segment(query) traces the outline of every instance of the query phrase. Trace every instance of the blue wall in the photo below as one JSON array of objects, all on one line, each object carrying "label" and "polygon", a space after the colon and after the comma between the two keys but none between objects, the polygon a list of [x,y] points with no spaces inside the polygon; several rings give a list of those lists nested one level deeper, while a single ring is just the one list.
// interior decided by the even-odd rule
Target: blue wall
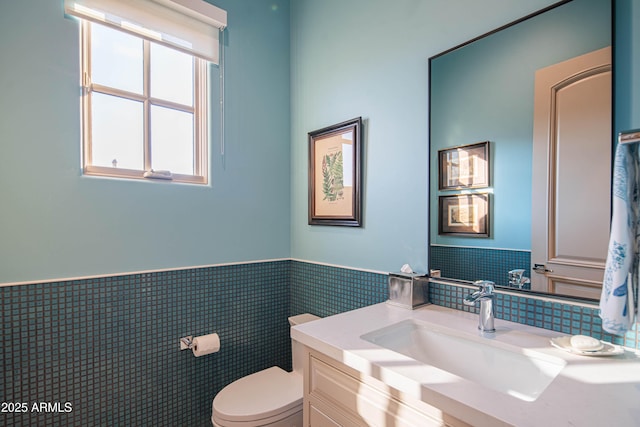
[{"label": "blue wall", "polygon": [[[63,17],[61,1],[31,0],[2,3],[0,49],[4,65],[0,74],[0,158],[4,159],[0,174],[3,219],[0,223],[0,282],[27,281],[287,257],[386,271],[396,270],[406,261],[418,269],[426,269],[427,251],[427,58],[441,51],[551,3],[547,0],[515,4],[506,0],[449,4],[405,1],[392,5],[382,0],[323,1],[299,0],[289,7],[287,2],[221,0],[215,3],[229,11],[227,42],[227,145],[224,159],[219,155],[216,131],[212,149],[212,186],[204,187],[87,178],[80,175],[80,154],[77,22]],[[360,229],[307,226],[307,132],[360,114],[365,120],[364,157],[364,226]],[[616,60],[624,64],[617,70],[616,117],[618,129],[640,126],[632,120],[640,110],[633,70],[638,67],[638,30],[630,22],[638,19],[638,8],[630,1],[619,1]],[[217,70],[211,69],[215,100]],[[217,123],[217,111],[212,112],[213,126]]]},{"label": "blue wall", "polygon": [[438,156],[431,157],[430,191],[431,197],[431,243],[531,250],[531,207],[533,116],[535,71],[550,65],[611,45],[611,8],[608,2],[600,0],[574,0],[574,1],[433,60],[431,70],[432,85],[431,100],[431,152],[449,147],[490,140],[491,156],[491,187],[477,192],[492,192],[491,233],[489,238],[469,238],[438,235],[438,196],[452,193],[438,191]]},{"label": "blue wall", "polygon": [[[292,240],[291,251],[293,258],[386,271],[396,271],[407,261],[416,269],[424,271],[427,263],[428,99],[428,58],[442,51],[552,3],[544,0],[521,2],[502,0],[439,2],[406,0],[394,2],[383,0],[298,0],[291,3],[291,75],[292,99],[291,168]],[[364,225],[361,229],[331,228],[307,225],[307,132],[362,115],[365,125],[363,173]]]},{"label": "blue wall", "polygon": [[288,257],[290,253],[289,140],[289,0],[215,1],[216,5],[228,11],[226,58],[226,149],[224,158],[219,154],[218,69],[211,67],[212,104],[211,186],[200,186],[81,177],[78,21],[64,17],[62,0],[27,0],[16,2],[3,1],[0,7],[0,56],[3,64],[0,73],[0,194],[2,217],[0,224],[0,283],[49,279]]},{"label": "blue wall", "polygon": [[[397,270],[405,261],[424,271],[427,261],[427,94],[428,57],[551,3],[545,0],[514,4],[507,0],[492,0],[479,4],[471,0],[456,4],[403,1],[393,5],[383,0],[322,1],[298,0],[289,7],[287,2],[221,0],[215,3],[229,11],[226,57],[227,142],[225,158],[220,157],[218,133],[214,130],[211,154],[212,186],[206,187],[99,179],[80,176],[80,154],[77,22],[63,17],[61,1],[32,0],[2,3],[0,47],[4,64],[0,78],[0,131],[2,136],[0,182],[12,184],[0,186],[3,214],[0,232],[0,282],[17,282],[288,257],[387,271]],[[365,117],[363,201],[364,227],[358,229],[307,225],[307,132],[356,116]],[[217,92],[217,69],[212,70],[214,100]],[[214,127],[219,123],[216,110],[212,114]]]}]

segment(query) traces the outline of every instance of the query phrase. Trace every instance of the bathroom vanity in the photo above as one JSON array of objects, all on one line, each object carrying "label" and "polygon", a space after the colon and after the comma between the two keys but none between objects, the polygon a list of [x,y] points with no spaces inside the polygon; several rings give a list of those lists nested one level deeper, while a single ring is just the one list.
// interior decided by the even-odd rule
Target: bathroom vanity
[{"label": "bathroom vanity", "polygon": [[305,377],[304,412],[304,426],[360,426],[364,425],[409,427],[414,426],[468,426],[468,424],[439,410],[435,407],[390,387],[371,376],[364,374],[318,352],[310,349],[307,354],[307,373]]},{"label": "bathroom vanity", "polygon": [[538,426],[543,425],[566,426],[638,425],[640,421],[640,354],[628,348],[620,355],[604,357],[588,357],[566,352],[550,346],[550,339],[563,334],[496,319],[496,333],[483,336],[477,331],[478,315],[433,305],[411,310],[381,303],[292,328],[292,338],[305,346],[304,385],[304,426],[462,426]]}]

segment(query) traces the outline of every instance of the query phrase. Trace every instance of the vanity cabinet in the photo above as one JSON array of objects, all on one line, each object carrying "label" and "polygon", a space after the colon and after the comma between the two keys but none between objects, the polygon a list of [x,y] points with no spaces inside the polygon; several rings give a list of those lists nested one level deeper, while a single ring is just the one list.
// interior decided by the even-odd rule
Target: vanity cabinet
[{"label": "vanity cabinet", "polygon": [[304,385],[304,427],[327,427],[392,426],[396,427],[429,426],[450,426],[461,427],[469,425],[432,406],[405,395],[377,380],[352,369],[339,362],[313,350],[305,348]]}]

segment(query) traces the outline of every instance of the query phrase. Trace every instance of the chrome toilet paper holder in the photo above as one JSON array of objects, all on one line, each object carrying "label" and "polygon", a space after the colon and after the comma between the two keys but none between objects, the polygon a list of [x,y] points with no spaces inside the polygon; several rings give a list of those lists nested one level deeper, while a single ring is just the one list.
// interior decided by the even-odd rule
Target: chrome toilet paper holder
[{"label": "chrome toilet paper holder", "polygon": [[181,337],[180,340],[180,350],[183,350],[192,349],[193,345],[193,336],[189,335],[191,336]]},{"label": "chrome toilet paper holder", "polygon": [[185,350],[190,349],[195,357],[199,357],[211,354],[216,353],[220,350],[220,339],[218,333],[213,333],[195,337],[191,336],[187,336],[180,338],[180,350]]}]

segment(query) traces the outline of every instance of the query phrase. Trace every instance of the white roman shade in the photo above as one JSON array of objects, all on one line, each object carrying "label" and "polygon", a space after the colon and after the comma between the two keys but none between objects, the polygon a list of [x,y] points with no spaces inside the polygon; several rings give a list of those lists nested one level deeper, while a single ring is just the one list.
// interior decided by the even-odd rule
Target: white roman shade
[{"label": "white roman shade", "polygon": [[219,34],[227,25],[227,12],[202,0],[64,0],[65,13],[81,18],[107,25],[115,28],[182,51],[219,65]]}]

